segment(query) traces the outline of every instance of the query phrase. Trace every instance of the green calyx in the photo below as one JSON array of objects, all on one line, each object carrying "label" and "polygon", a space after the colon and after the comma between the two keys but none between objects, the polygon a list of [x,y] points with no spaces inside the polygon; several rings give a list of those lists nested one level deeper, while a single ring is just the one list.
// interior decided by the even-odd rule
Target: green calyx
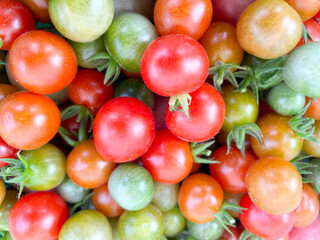
[{"label": "green calyx", "polygon": [[213,158],[210,157],[212,153],[212,151],[208,149],[214,142],[215,141],[207,141],[209,142],[197,143],[190,143],[191,151],[193,158],[194,162],[204,164],[208,164],[221,163],[218,161],[214,161]]},{"label": "green calyx", "polygon": [[229,133],[227,137],[227,147],[228,149],[227,154],[229,154],[232,141],[234,141],[237,148],[240,150],[243,157],[245,156],[245,137],[247,133],[257,139],[261,146],[263,145],[263,140],[262,142],[263,135],[260,129],[255,123],[251,122],[248,122],[243,124],[234,126]]},{"label": "green calyx", "polygon": [[[19,187],[19,193],[18,198],[20,198],[21,194],[22,194],[25,183],[29,176],[29,173],[28,162],[18,151],[17,156],[18,159],[8,158],[1,159],[1,161],[8,163],[9,165],[6,166],[1,168],[0,176],[4,179],[5,183],[12,184],[17,184]],[[11,178],[7,180],[7,177],[13,177]]]},{"label": "green calyx", "polygon": [[227,210],[231,210],[240,213],[242,213],[243,210],[247,210],[235,204],[227,202],[224,202],[220,208],[218,212],[213,214],[221,226],[226,230],[232,235],[234,234],[229,230],[229,227],[235,227],[236,220],[229,214]]},{"label": "green calyx", "polygon": [[303,29],[302,36],[304,40],[304,44],[306,44],[308,39],[309,38],[312,42],[313,40],[311,36],[310,36],[304,24],[303,25]]},{"label": "green calyx", "polygon": [[179,111],[185,114],[188,119],[190,120],[189,113],[189,106],[191,102],[192,99],[190,95],[188,94],[181,94],[179,95],[171,96],[169,100],[169,110],[174,113],[175,111]]},{"label": "green calyx", "polygon": [[105,85],[110,86],[113,82],[117,80],[120,75],[121,71],[121,67],[119,65],[111,56],[108,52],[101,52],[103,53],[99,53],[87,59],[89,61],[93,60],[97,60],[106,59],[107,61],[106,63],[98,67],[97,70],[101,72],[107,69],[105,74],[104,83]]},{"label": "green calyx", "polygon": [[3,45],[3,41],[1,37],[0,39],[0,47],[1,49]]},{"label": "green calyx", "polygon": [[289,124],[291,128],[299,137],[312,142],[316,143],[320,145],[320,141],[319,141],[313,136],[315,128],[313,125],[316,121],[312,118],[309,118],[303,117],[305,113],[309,107],[311,103],[311,99],[306,106],[299,112],[293,117],[290,119]]},{"label": "green calyx", "polygon": [[92,191],[91,193],[88,193],[83,199],[83,200],[73,205],[71,209],[70,210],[70,216],[74,215],[76,213],[77,209],[86,204],[93,195]]},{"label": "green calyx", "polygon": [[[72,105],[61,111],[61,121],[62,121],[66,120],[75,116],[77,116],[76,121],[78,123],[80,123],[79,131],[77,132],[70,132],[61,126],[59,128],[59,133],[66,142],[70,146],[74,147],[81,142],[85,140],[90,139],[94,136],[93,135],[87,136],[87,131],[86,127],[89,120],[90,118],[90,127],[89,132],[92,132],[94,117],[93,115],[88,108],[85,107],[80,105]],[[74,140],[70,137],[73,136],[77,138],[77,140]]]},{"label": "green calyx", "polygon": [[6,63],[0,60],[0,65],[6,65]]},{"label": "green calyx", "polygon": [[263,238],[261,238],[251,233],[247,230],[244,230],[240,236],[239,240],[248,240],[246,239],[255,240],[263,240]]},{"label": "green calyx", "polygon": [[312,172],[308,171],[308,169],[317,167],[317,165],[307,162],[311,157],[312,156],[300,156],[302,157],[298,157],[290,161],[297,169],[301,176],[303,184],[304,183],[309,183],[313,182],[314,179],[313,178],[307,177],[310,174],[312,174]]}]

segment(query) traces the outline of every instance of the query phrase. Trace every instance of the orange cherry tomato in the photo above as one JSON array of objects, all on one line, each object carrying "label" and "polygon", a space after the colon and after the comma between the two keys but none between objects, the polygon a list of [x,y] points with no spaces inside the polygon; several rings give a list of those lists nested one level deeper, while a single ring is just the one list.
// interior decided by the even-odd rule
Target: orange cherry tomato
[{"label": "orange cherry tomato", "polygon": [[302,21],[305,21],[311,18],[317,14],[320,9],[320,2],[317,0],[285,0],[286,2],[298,12],[301,17]]},{"label": "orange cherry tomato", "polygon": [[[320,157],[320,148],[319,144],[316,143],[311,141],[305,140],[304,139],[302,149],[305,154],[315,157]],[[315,121],[314,125],[313,125],[315,128],[313,135],[317,140],[320,140],[320,121]]]},{"label": "orange cherry tomato", "polygon": [[[316,98],[315,100],[311,100],[310,106],[309,107],[306,112],[304,116],[310,118],[312,118],[316,120],[320,120],[320,98]],[[308,103],[309,102],[311,98],[307,97],[306,98],[306,103]],[[320,24],[318,24],[319,25],[320,27]]]}]

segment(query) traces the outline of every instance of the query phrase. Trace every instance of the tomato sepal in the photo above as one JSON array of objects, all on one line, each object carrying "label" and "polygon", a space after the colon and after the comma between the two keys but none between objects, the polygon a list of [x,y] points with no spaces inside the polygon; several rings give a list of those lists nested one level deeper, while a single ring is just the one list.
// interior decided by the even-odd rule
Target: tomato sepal
[{"label": "tomato sepal", "polygon": [[313,41],[312,37],[311,37],[306,28],[305,24],[303,24],[303,30],[302,35],[304,42],[305,45],[308,41],[309,38],[312,42]]},{"label": "tomato sepal", "polygon": [[231,145],[233,140],[235,142],[236,146],[241,152],[241,153],[244,158],[245,152],[245,137],[247,133],[257,139],[261,146],[263,145],[263,139],[262,141],[263,135],[261,129],[255,123],[251,122],[248,122],[243,124],[234,126],[229,133],[227,137],[227,145],[228,151],[227,149],[227,154],[229,154]]},{"label": "tomato sepal", "polygon": [[169,110],[174,113],[174,111],[180,111],[185,114],[188,119],[190,120],[189,111],[189,106],[191,102],[192,99],[190,95],[186,93],[187,94],[174,95],[176,96],[171,96],[168,103],[169,105]]},{"label": "tomato sepal", "polygon": [[3,45],[3,41],[1,37],[0,39],[0,47],[1,49]]},{"label": "tomato sepal", "polygon": [[190,143],[191,151],[193,157],[193,161],[196,163],[205,164],[210,164],[221,163],[218,161],[214,161],[214,159],[210,157],[212,153],[212,151],[208,149],[214,142],[215,141],[206,141],[208,142],[199,143],[197,142],[193,143],[195,142]]},{"label": "tomato sepal", "polygon": [[240,236],[239,240],[248,240],[246,239],[255,240],[263,240],[263,238],[261,238],[251,233],[247,230],[244,230]]},{"label": "tomato sepal", "polygon": [[313,182],[313,179],[309,177],[305,176],[306,175],[312,174],[312,172],[307,169],[318,167],[317,166],[317,165],[304,161],[307,160],[311,158],[311,156],[300,156],[302,157],[297,157],[294,159],[290,161],[297,169],[301,176],[302,182],[305,183],[309,183]]},{"label": "tomato sepal", "polygon": [[73,205],[71,209],[70,210],[70,216],[72,216],[76,213],[77,209],[86,204],[93,195],[93,192],[92,192],[90,193],[89,193],[79,202]]}]

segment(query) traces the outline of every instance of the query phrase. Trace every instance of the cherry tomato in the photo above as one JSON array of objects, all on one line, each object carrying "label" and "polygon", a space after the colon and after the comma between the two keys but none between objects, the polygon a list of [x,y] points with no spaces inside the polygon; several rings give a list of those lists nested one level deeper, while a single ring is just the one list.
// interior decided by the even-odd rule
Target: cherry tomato
[{"label": "cherry tomato", "polygon": [[14,240],[29,240],[40,239],[55,240],[57,239],[61,228],[69,216],[67,205],[63,199],[58,195],[52,192],[34,192],[36,193],[31,193],[21,198],[13,207],[9,217],[9,230]]},{"label": "cherry tomato", "polygon": [[294,227],[293,229],[290,233],[289,238],[291,240],[307,240],[305,239],[312,240],[318,240],[319,238],[320,220],[320,214],[319,214],[316,220],[312,224],[307,227],[302,228],[298,228]]},{"label": "cherry tomato", "polygon": [[184,113],[179,111],[171,112],[168,104],[165,118],[168,129],[176,136],[186,141],[193,142],[201,142],[206,141],[214,137],[220,130],[222,126],[224,119],[225,111],[224,102],[222,97],[220,93],[212,86],[206,83],[204,83],[199,89],[195,91],[190,93],[192,100],[189,106],[189,118],[186,118]]},{"label": "cherry tomato", "polygon": [[304,115],[305,117],[312,118],[316,120],[320,120],[320,98],[315,98],[317,99],[313,100],[311,98],[307,97],[306,98],[306,103],[307,103],[311,100],[310,106],[309,107]]},{"label": "cherry tomato", "polygon": [[8,224],[10,212],[11,212],[12,208],[18,200],[18,192],[17,192],[14,190],[8,190],[2,203],[0,206],[0,229],[3,231],[9,231],[9,224]]},{"label": "cherry tomato", "polygon": [[8,84],[0,84],[0,103],[8,96],[13,93],[19,90],[16,89],[16,88]]},{"label": "cherry tomato", "polygon": [[317,14],[320,9],[320,2],[317,0],[284,0],[297,11],[301,17],[302,21],[305,21],[311,18]]},{"label": "cherry tomato", "polygon": [[234,63],[240,65],[243,59],[244,55],[244,51],[240,46],[237,39],[236,32],[236,28],[229,24],[224,22],[213,22],[199,41],[206,51],[209,57],[210,66],[214,66],[217,61],[221,61],[225,63]]},{"label": "cherry tomato", "polygon": [[35,21],[33,16],[30,10],[23,4],[15,0],[2,0],[0,3],[0,37],[3,42],[3,46],[0,48],[8,51],[13,43],[20,35],[24,33],[35,29]]},{"label": "cherry tomato", "polygon": [[220,239],[218,240],[238,240],[240,236],[241,232],[240,231],[237,227],[229,227],[229,229],[232,233],[232,235],[227,231],[225,230],[222,235]]},{"label": "cherry tomato", "polygon": [[159,95],[164,96],[170,96],[193,92],[203,85],[207,77],[209,69],[209,61],[205,50],[197,41],[189,37],[182,35],[169,35],[157,39],[148,46],[143,55],[141,62],[141,74],[144,81],[149,89]]},{"label": "cherry tomato", "polygon": [[[304,139],[302,149],[305,154],[315,157],[320,157],[320,148],[319,144],[311,141],[305,140]],[[320,121],[318,120],[319,121],[315,121],[314,125],[313,123],[314,130],[313,137],[314,137],[318,140],[320,140]]]},{"label": "cherry tomato", "polygon": [[73,103],[78,105],[82,105],[86,107],[95,115],[96,115],[99,109],[108,101],[113,98],[114,90],[113,85],[105,86],[103,82],[104,80],[104,75],[96,70],[84,69],[78,72],[75,78],[72,82],[68,87],[68,94],[70,99]]},{"label": "cherry tomato", "polygon": [[188,176],[192,168],[193,159],[190,146],[188,142],[181,140],[173,135],[169,130],[158,130],[155,135],[154,140],[151,146],[148,150],[142,157],[143,165],[150,173],[153,179],[159,182],[169,184],[174,184],[180,182]]},{"label": "cherry tomato", "polygon": [[94,205],[96,209],[102,213],[107,217],[117,217],[121,215],[123,213],[124,209],[114,200],[110,194],[108,187],[108,183],[105,184],[95,189],[94,188],[92,199]]},{"label": "cherry tomato", "polygon": [[71,46],[62,38],[55,34],[46,31],[36,30],[24,34],[15,41],[9,53],[9,59],[10,65],[13,75],[20,84],[29,91],[42,94],[51,94],[63,89],[73,80],[76,75],[77,69],[77,61],[76,56]]},{"label": "cherry tomato", "polygon": [[163,212],[164,224],[164,235],[168,237],[172,237],[176,235],[184,230],[186,226],[186,220],[182,214],[178,207],[177,207],[165,212]]},{"label": "cherry tomato", "polygon": [[16,92],[7,97],[0,106],[0,134],[4,141],[15,148],[27,150],[35,149],[41,147],[52,139],[58,131],[60,124],[60,113],[56,104],[50,99],[48,97],[33,93],[27,92]]},{"label": "cherry tomato", "polygon": [[237,25],[237,36],[241,47],[247,52],[260,58],[271,59],[283,56],[292,50],[300,40],[302,32],[302,21],[298,13],[282,0],[257,0],[250,5],[242,14]]},{"label": "cherry tomato", "polygon": [[263,135],[263,143],[262,147],[255,138],[251,137],[251,142],[252,148],[256,155],[261,158],[266,157],[272,156],[282,158],[289,161],[295,158],[300,152],[302,148],[303,140],[302,138],[298,137],[290,127],[289,122],[290,118],[273,113],[268,114],[264,115],[257,120],[257,124],[261,130]]},{"label": "cherry tomato", "polygon": [[[320,24],[314,20],[312,19],[309,20],[305,22],[304,23],[305,26],[307,31],[311,37],[313,41],[320,41]],[[305,44],[304,38],[302,36],[299,42],[296,47],[296,48],[300,46]],[[312,41],[308,37],[307,41],[308,43]]]},{"label": "cherry tomato", "polygon": [[215,219],[207,223],[200,224],[194,223],[190,221],[187,221],[187,225],[189,233],[197,239],[218,239],[223,233],[224,229],[220,223]]},{"label": "cherry tomato", "polygon": [[220,208],[222,204],[223,198],[223,191],[219,183],[213,178],[209,175],[202,173],[198,173],[190,176],[183,182],[179,191],[178,200],[179,207],[183,215],[190,221],[196,223],[206,223],[211,221],[215,218],[212,213],[216,213]]},{"label": "cherry tomato", "polygon": [[299,172],[293,164],[285,160],[274,157],[270,157],[266,158],[262,158],[252,164],[249,168],[246,175],[246,184],[248,193],[256,206],[270,214],[281,214],[290,213],[298,207],[302,198],[302,181]]},{"label": "cherry tomato", "polygon": [[127,162],[136,159],[145,153],[151,145],[154,138],[155,130],[155,124],[154,119],[150,110],[143,102],[131,97],[118,97],[107,102],[100,110],[95,119],[93,129],[94,142],[98,152],[106,160],[114,162]]},{"label": "cherry tomato", "polygon": [[0,137],[0,167],[3,167],[8,165],[8,163],[3,162],[2,163],[1,158],[16,158],[16,155],[19,150],[9,145]]},{"label": "cherry tomato", "polygon": [[255,157],[250,151],[246,150],[245,153],[245,157],[243,157],[239,149],[232,145],[228,154],[227,153],[227,146],[222,146],[214,151],[211,157],[216,161],[220,162],[216,164],[210,164],[209,168],[211,176],[215,178],[220,184],[224,190],[233,193],[240,193],[246,191],[245,179],[246,173],[250,165],[255,161]]},{"label": "cherry tomato", "polygon": [[49,0],[18,0],[24,4],[31,10],[37,21],[45,23],[49,23],[51,21],[50,18],[49,14],[48,5]]},{"label": "cherry tomato", "polygon": [[212,5],[210,0],[158,0],[155,5],[154,12],[154,21],[158,32],[161,36],[173,34],[183,34],[193,38],[197,41],[202,36],[209,26],[211,22],[212,16]]},{"label": "cherry tomato", "polygon": [[316,193],[311,186],[307,184],[303,184],[303,193],[302,200],[300,204],[296,210],[295,213],[294,227],[299,227],[301,228],[306,227],[312,224],[317,218],[319,214],[319,200]]},{"label": "cherry tomato", "polygon": [[320,11],[312,18],[319,23],[320,21]]},{"label": "cherry tomato", "polygon": [[165,212],[170,210],[174,208],[177,204],[178,200],[179,184],[165,184],[154,181],[154,185],[155,189],[154,196],[152,200],[152,204],[154,204],[161,212]]},{"label": "cherry tomato", "polygon": [[245,194],[240,202],[240,206],[244,208],[243,212],[239,214],[239,218],[241,223],[244,227],[246,229],[251,233],[262,238],[267,239],[278,239],[286,235],[290,232],[293,227],[294,222],[295,218],[295,212],[293,211],[289,213],[285,214],[280,214],[276,215],[270,214],[262,210],[255,205],[250,198],[248,194]]}]

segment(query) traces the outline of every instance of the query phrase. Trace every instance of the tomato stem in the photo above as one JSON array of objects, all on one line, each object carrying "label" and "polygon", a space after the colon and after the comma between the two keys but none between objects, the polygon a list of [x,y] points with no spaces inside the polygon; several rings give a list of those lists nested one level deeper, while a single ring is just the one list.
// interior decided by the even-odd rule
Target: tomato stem
[{"label": "tomato stem", "polygon": [[255,240],[263,240],[263,238],[261,238],[251,233],[247,230],[245,229],[240,236],[239,240],[248,240],[246,239]]},{"label": "tomato stem", "polygon": [[169,110],[174,113],[174,111],[180,111],[184,113],[189,120],[190,120],[189,113],[189,106],[191,102],[192,99],[190,95],[188,94],[181,94],[179,95],[171,96],[169,100]]},{"label": "tomato stem", "polygon": [[191,151],[193,158],[194,162],[199,163],[207,164],[211,164],[220,163],[219,161],[214,161],[212,157],[211,159],[210,156],[212,153],[212,151],[208,149],[214,142],[215,141],[207,141],[209,142],[197,143],[190,143]]},{"label": "tomato stem", "polygon": [[74,204],[70,211],[70,216],[74,215],[77,209],[86,203],[93,195],[93,193],[89,193],[82,199],[83,200],[79,202],[75,204]]},{"label": "tomato stem", "polygon": [[305,24],[303,24],[303,31],[302,35],[304,40],[304,44],[306,44],[308,40],[308,38],[312,41],[313,41],[312,37],[310,35],[307,30],[305,26]]},{"label": "tomato stem", "polygon": [[308,175],[313,173],[307,169],[318,167],[317,166],[317,165],[307,162],[304,161],[308,161],[311,157],[312,156],[300,156],[290,161],[297,169],[301,176],[303,184],[304,183],[310,183],[314,181],[314,179],[309,177],[304,176],[304,175]]}]

